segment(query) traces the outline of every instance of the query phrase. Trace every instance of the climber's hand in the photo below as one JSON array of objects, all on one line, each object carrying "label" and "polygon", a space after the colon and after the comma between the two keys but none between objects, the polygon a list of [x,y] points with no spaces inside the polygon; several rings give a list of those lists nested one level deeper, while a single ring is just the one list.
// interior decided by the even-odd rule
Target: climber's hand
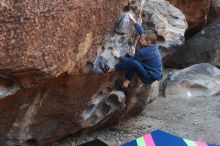
[{"label": "climber's hand", "polygon": [[136,55],[135,54],[135,48],[132,46],[131,45],[130,54],[132,56]]},{"label": "climber's hand", "polygon": [[135,18],[134,18],[132,14],[127,15],[129,16],[130,20],[132,20],[135,24],[137,22]]},{"label": "climber's hand", "polygon": [[128,87],[130,82],[129,80],[125,80],[122,86],[123,89],[126,90],[127,90]]},{"label": "climber's hand", "polygon": [[117,58],[119,58],[120,57],[120,53],[118,49],[114,49],[112,53],[113,56]]}]

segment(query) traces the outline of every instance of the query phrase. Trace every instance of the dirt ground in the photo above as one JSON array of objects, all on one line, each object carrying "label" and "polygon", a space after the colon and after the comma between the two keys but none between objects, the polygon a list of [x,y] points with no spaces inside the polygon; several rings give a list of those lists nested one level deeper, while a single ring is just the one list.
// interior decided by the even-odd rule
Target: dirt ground
[{"label": "dirt ground", "polygon": [[187,139],[193,140],[197,140],[216,144],[220,144],[220,95],[216,96],[208,97],[195,97],[190,99],[178,98],[172,98],[160,96],[152,103],[146,106],[145,110],[138,116],[125,121],[121,121],[121,122],[111,127],[104,129],[96,131],[90,134],[86,134],[76,137],[71,136],[67,137],[60,141],[55,144],[57,146],[73,146],[78,145],[97,138],[112,146],[115,146],[123,144],[142,136],[147,133],[151,132],[156,129],[160,129]]}]

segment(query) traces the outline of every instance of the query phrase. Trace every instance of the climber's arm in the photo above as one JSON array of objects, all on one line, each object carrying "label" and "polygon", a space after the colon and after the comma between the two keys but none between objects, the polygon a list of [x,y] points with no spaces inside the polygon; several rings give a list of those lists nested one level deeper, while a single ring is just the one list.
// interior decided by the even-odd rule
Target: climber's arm
[{"label": "climber's arm", "polygon": [[139,23],[135,23],[134,26],[138,34],[139,32],[140,36],[144,31],[144,30],[140,24]]},{"label": "climber's arm", "polygon": [[144,29],[142,27],[135,19],[130,13],[129,15],[130,21],[131,19],[134,23],[134,26],[137,32],[141,35],[144,31]]}]

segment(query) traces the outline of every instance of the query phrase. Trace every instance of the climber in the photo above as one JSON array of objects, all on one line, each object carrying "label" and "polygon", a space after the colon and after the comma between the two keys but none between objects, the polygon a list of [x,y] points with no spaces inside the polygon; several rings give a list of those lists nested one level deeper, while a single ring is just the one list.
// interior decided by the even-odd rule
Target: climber
[{"label": "climber", "polygon": [[129,57],[125,57],[121,56],[119,52],[116,48],[112,53],[113,56],[119,59],[120,63],[116,64],[114,68],[110,68],[107,64],[103,65],[99,65],[103,72],[121,71],[125,71],[126,73],[126,79],[123,83],[122,85],[122,89],[127,89],[129,85],[130,81],[135,73],[136,73],[143,83],[148,84],[150,84],[156,80],[161,80],[162,78],[162,61],[160,53],[158,49],[157,42],[157,36],[155,32],[153,31],[147,30],[149,31],[144,31],[140,24],[138,23],[132,15],[129,15],[130,20],[132,20],[134,24],[135,30],[139,33],[140,37],[139,39],[139,43],[141,47],[137,52],[135,52],[134,56]]}]

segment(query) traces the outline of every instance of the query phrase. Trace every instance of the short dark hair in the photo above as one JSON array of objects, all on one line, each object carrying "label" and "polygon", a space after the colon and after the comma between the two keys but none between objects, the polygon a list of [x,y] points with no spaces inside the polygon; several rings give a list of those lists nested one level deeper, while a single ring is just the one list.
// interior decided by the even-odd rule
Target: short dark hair
[{"label": "short dark hair", "polygon": [[153,43],[157,41],[157,35],[155,31],[151,30],[147,30],[141,34],[141,36],[144,40],[149,41],[151,41]]}]

